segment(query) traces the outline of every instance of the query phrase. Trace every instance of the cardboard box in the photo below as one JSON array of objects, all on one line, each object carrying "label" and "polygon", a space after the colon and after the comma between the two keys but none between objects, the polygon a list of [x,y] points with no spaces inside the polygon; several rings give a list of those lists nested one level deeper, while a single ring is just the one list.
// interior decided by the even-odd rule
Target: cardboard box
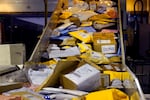
[{"label": "cardboard box", "polygon": [[104,88],[105,88],[110,85],[110,75],[108,74],[101,74],[100,78],[101,76],[101,87]]},{"label": "cardboard box", "polygon": [[105,54],[114,53],[116,53],[117,49],[117,44],[115,39],[114,38],[114,34],[112,33],[94,33],[93,36],[93,47],[95,51],[101,52]]},{"label": "cardboard box", "polygon": [[23,44],[4,44],[0,45],[0,65],[12,65],[23,64],[25,60],[25,45]]},{"label": "cardboard box", "polygon": [[85,64],[81,66],[74,71],[70,73],[66,74],[61,77],[62,84],[64,88],[69,89],[73,89],[85,91],[92,91],[98,89],[100,86],[100,71],[95,68],[92,66],[88,64]]}]

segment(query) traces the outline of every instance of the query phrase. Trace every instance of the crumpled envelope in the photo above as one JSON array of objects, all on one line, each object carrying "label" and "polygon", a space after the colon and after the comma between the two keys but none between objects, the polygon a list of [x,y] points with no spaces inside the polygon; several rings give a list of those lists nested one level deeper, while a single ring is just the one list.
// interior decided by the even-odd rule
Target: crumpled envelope
[{"label": "crumpled envelope", "polygon": [[108,64],[109,62],[108,58],[106,57],[105,56],[105,55],[100,52],[97,52],[92,50],[88,50],[88,51],[80,56],[81,58],[89,60],[94,63],[97,64]]}]

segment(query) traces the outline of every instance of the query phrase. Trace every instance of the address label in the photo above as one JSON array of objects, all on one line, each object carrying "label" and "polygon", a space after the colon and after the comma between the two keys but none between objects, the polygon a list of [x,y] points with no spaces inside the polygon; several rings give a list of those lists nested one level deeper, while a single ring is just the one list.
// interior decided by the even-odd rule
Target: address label
[{"label": "address label", "polygon": [[102,47],[101,45],[102,51],[102,53],[106,53],[104,54],[109,53],[115,53],[116,51],[115,45],[103,45]]}]

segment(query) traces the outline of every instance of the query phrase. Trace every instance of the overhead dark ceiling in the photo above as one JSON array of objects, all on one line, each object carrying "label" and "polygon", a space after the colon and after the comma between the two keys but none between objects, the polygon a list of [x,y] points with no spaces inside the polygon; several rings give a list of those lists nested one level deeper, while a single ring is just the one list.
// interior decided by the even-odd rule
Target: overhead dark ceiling
[{"label": "overhead dark ceiling", "polygon": [[[44,0],[0,0],[0,13],[11,13],[16,12],[14,13],[19,12],[44,12]],[[48,11],[51,12],[53,11],[56,5],[57,1],[58,0],[48,0]]]}]

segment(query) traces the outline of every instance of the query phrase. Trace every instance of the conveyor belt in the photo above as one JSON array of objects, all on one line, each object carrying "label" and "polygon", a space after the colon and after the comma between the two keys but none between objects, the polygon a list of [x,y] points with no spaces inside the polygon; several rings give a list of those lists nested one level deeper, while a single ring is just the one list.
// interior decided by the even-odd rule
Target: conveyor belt
[{"label": "conveyor belt", "polygon": [[[64,8],[60,8],[63,7],[61,6],[66,7],[63,0],[59,0],[58,4],[57,5],[56,10],[54,11],[52,16],[49,22],[44,29],[42,34],[32,54],[29,60],[27,61],[32,62],[39,62],[42,54],[46,49],[48,46],[49,42],[49,38],[51,34],[53,29],[56,27],[59,14],[60,14],[60,10]],[[145,100],[145,98],[142,90],[138,80],[135,75],[128,67],[125,62],[125,55],[124,46],[123,37],[122,26],[121,13],[120,0],[118,0],[118,9],[119,19],[118,24],[119,22],[120,39],[121,51],[122,64],[127,70],[130,75],[130,79],[133,83],[135,85],[135,89],[134,89],[137,93],[139,95],[135,95],[138,97],[134,100]],[[129,93],[131,92],[127,90],[128,94],[131,95],[133,94],[131,93]]]}]

